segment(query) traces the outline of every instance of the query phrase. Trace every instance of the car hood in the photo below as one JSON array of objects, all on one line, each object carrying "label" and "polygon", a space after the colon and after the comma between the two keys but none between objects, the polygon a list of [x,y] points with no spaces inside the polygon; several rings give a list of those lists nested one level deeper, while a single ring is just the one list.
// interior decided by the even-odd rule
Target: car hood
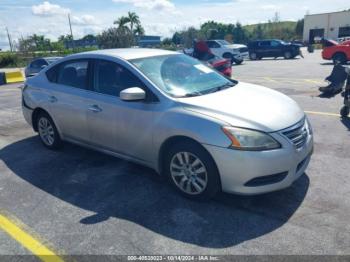
[{"label": "car hood", "polygon": [[233,44],[229,45],[226,47],[235,49],[242,48],[247,48],[247,46],[246,45],[238,44]]},{"label": "car hood", "polygon": [[281,93],[265,87],[241,82],[239,82],[236,86],[220,91],[214,93],[201,96],[185,98],[180,98],[179,101],[185,109],[215,118],[228,124],[233,126],[253,129],[268,132],[272,132],[284,129],[293,125],[302,119],[305,115],[296,102],[287,96]]},{"label": "car hood", "polygon": [[238,49],[242,47],[244,47],[237,44],[231,44],[229,45],[225,45],[226,48],[231,49]]}]

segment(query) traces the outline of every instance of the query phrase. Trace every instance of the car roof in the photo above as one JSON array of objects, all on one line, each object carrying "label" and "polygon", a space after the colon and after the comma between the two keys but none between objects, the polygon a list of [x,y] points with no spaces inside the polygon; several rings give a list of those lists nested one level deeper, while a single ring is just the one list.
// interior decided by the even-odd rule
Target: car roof
[{"label": "car roof", "polygon": [[92,51],[81,53],[79,54],[82,55],[103,55],[112,56],[120,58],[127,60],[142,58],[157,56],[179,54],[179,53],[171,51],[159,49],[141,48],[121,48],[119,49],[108,49]]}]

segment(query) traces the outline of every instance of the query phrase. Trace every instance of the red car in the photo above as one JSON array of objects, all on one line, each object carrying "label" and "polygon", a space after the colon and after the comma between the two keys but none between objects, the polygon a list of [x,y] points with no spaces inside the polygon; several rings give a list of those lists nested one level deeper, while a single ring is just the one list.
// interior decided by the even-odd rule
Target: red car
[{"label": "red car", "polygon": [[341,62],[339,63],[344,64],[350,61],[350,41],[346,41],[341,43],[339,43],[333,40],[323,40],[323,48],[322,55],[323,59],[329,60],[333,60],[334,63]]}]

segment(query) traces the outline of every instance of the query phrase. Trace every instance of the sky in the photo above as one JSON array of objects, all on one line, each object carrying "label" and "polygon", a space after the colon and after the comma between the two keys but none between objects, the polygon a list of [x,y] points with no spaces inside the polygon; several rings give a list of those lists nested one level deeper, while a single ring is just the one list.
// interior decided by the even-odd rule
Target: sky
[{"label": "sky", "polygon": [[69,34],[68,13],[71,17],[74,38],[77,39],[87,34],[96,34],[109,27],[113,26],[113,21],[130,11],[134,11],[138,14],[147,34],[165,37],[171,36],[176,30],[180,30],[190,26],[198,27],[206,21],[211,20],[227,23],[234,23],[238,21],[243,24],[253,24],[270,20],[277,11],[281,20],[295,21],[303,17],[307,13],[311,14],[338,11],[350,8],[350,0],[273,0],[220,0],[216,1],[204,0],[50,0],[46,1],[28,0],[0,0],[0,48],[4,50],[9,49],[5,27],[9,30],[11,37],[15,40],[21,37],[25,37],[34,33],[44,35],[52,40],[56,40],[59,35]]}]

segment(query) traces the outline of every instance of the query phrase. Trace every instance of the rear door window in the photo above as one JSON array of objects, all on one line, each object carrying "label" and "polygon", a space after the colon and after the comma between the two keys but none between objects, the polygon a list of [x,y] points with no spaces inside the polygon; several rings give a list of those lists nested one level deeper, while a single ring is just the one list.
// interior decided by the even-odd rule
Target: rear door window
[{"label": "rear door window", "polygon": [[88,60],[75,60],[73,61],[69,61],[64,63],[60,65],[57,77],[57,83],[62,85],[79,88],[82,89],[86,89],[88,84],[88,67],[89,63]]},{"label": "rear door window", "polygon": [[270,41],[262,41],[262,43],[261,41],[259,45],[263,47],[268,47],[272,44],[271,43]]}]

